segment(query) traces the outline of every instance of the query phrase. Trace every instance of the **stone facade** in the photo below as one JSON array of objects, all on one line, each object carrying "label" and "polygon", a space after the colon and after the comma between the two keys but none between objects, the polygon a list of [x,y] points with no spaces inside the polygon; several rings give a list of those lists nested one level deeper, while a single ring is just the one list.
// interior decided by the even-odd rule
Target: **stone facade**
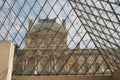
[{"label": "stone facade", "polygon": [[59,75],[68,74],[92,74],[97,73],[95,74],[106,73],[104,72],[109,73],[111,72],[108,70],[104,61],[98,50],[92,49],[91,50],[85,49],[80,49],[79,47],[80,43],[79,42],[75,49],[70,49],[67,45],[67,35],[66,24],[65,20],[63,20],[62,25],[58,24],[55,19],[41,19],[43,20],[38,20],[38,23],[34,25],[33,24],[30,20],[29,27],[30,32],[28,33],[27,34],[26,41],[26,45],[24,50],[21,50],[17,51],[17,52],[14,59],[14,69],[13,74],[18,75],[48,75],[46,74],[54,75],[61,74]]}]

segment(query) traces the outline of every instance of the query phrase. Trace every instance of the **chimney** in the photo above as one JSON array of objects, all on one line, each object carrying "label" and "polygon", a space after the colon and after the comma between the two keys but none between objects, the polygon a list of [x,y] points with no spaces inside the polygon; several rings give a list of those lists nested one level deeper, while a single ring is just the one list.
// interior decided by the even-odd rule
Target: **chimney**
[{"label": "chimney", "polygon": [[33,24],[32,20],[29,20],[29,25],[28,30],[30,30],[33,25]]},{"label": "chimney", "polygon": [[62,21],[62,25],[66,31],[66,20],[64,18]]}]

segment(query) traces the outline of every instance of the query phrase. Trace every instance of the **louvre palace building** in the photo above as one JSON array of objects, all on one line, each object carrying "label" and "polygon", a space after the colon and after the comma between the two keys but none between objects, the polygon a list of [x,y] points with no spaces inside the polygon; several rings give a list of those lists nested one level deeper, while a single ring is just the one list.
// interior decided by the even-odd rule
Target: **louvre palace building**
[{"label": "louvre palace building", "polygon": [[[84,74],[96,74],[96,75],[101,73],[105,74],[103,73],[109,74],[110,72],[107,66],[102,57],[99,53],[97,49],[81,49],[80,47],[80,43],[77,44],[75,48],[76,49],[70,49],[67,44],[67,33],[66,24],[66,20],[62,20],[62,23],[60,24],[56,22],[56,19],[39,19],[37,23],[35,25],[30,19],[29,24],[29,30],[30,30],[26,35],[26,44],[24,49],[22,50],[18,50],[15,54],[14,59],[13,74],[16,75],[59,75],[64,75]],[[106,53],[108,52],[105,49]]]}]

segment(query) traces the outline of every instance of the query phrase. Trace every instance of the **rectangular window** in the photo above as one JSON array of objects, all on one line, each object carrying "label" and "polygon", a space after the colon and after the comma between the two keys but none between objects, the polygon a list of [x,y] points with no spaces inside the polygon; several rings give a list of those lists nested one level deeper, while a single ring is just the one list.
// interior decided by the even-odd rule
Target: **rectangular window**
[{"label": "rectangular window", "polygon": [[73,70],[75,73],[78,72],[78,66],[76,64],[73,68]]}]

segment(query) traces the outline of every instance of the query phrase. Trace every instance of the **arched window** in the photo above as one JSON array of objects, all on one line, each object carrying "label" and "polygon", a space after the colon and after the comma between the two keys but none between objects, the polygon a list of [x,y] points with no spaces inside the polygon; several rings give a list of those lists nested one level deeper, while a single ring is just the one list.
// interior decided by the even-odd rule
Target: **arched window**
[{"label": "arched window", "polygon": [[99,72],[99,65],[95,65],[94,67],[94,71],[97,72]]},{"label": "arched window", "polygon": [[82,67],[83,71],[83,72],[87,72],[89,68],[88,67],[87,65],[86,65]]},{"label": "arched window", "polygon": [[[58,65],[57,71],[59,72],[59,71],[62,72],[64,70],[64,68],[62,68],[63,67],[63,61],[62,60],[59,60],[59,62],[57,64]],[[61,71],[60,70],[61,70]]]},{"label": "arched window", "polygon": [[73,70],[75,73],[78,72],[78,65],[75,65],[73,68]]},{"label": "arched window", "polygon": [[44,73],[49,72],[50,66],[49,68],[50,64],[49,62],[46,61],[48,60],[44,60],[42,63],[42,72]]},{"label": "arched window", "polygon": [[44,40],[44,45],[47,46],[48,46],[49,42],[48,44],[48,40]]},{"label": "arched window", "polygon": [[61,62],[59,65],[58,63],[58,71],[61,70],[62,66]]},{"label": "arched window", "polygon": [[29,62],[28,62],[26,67],[25,70],[25,74],[34,74],[35,65],[35,61],[33,57],[33,59],[31,58]]}]

